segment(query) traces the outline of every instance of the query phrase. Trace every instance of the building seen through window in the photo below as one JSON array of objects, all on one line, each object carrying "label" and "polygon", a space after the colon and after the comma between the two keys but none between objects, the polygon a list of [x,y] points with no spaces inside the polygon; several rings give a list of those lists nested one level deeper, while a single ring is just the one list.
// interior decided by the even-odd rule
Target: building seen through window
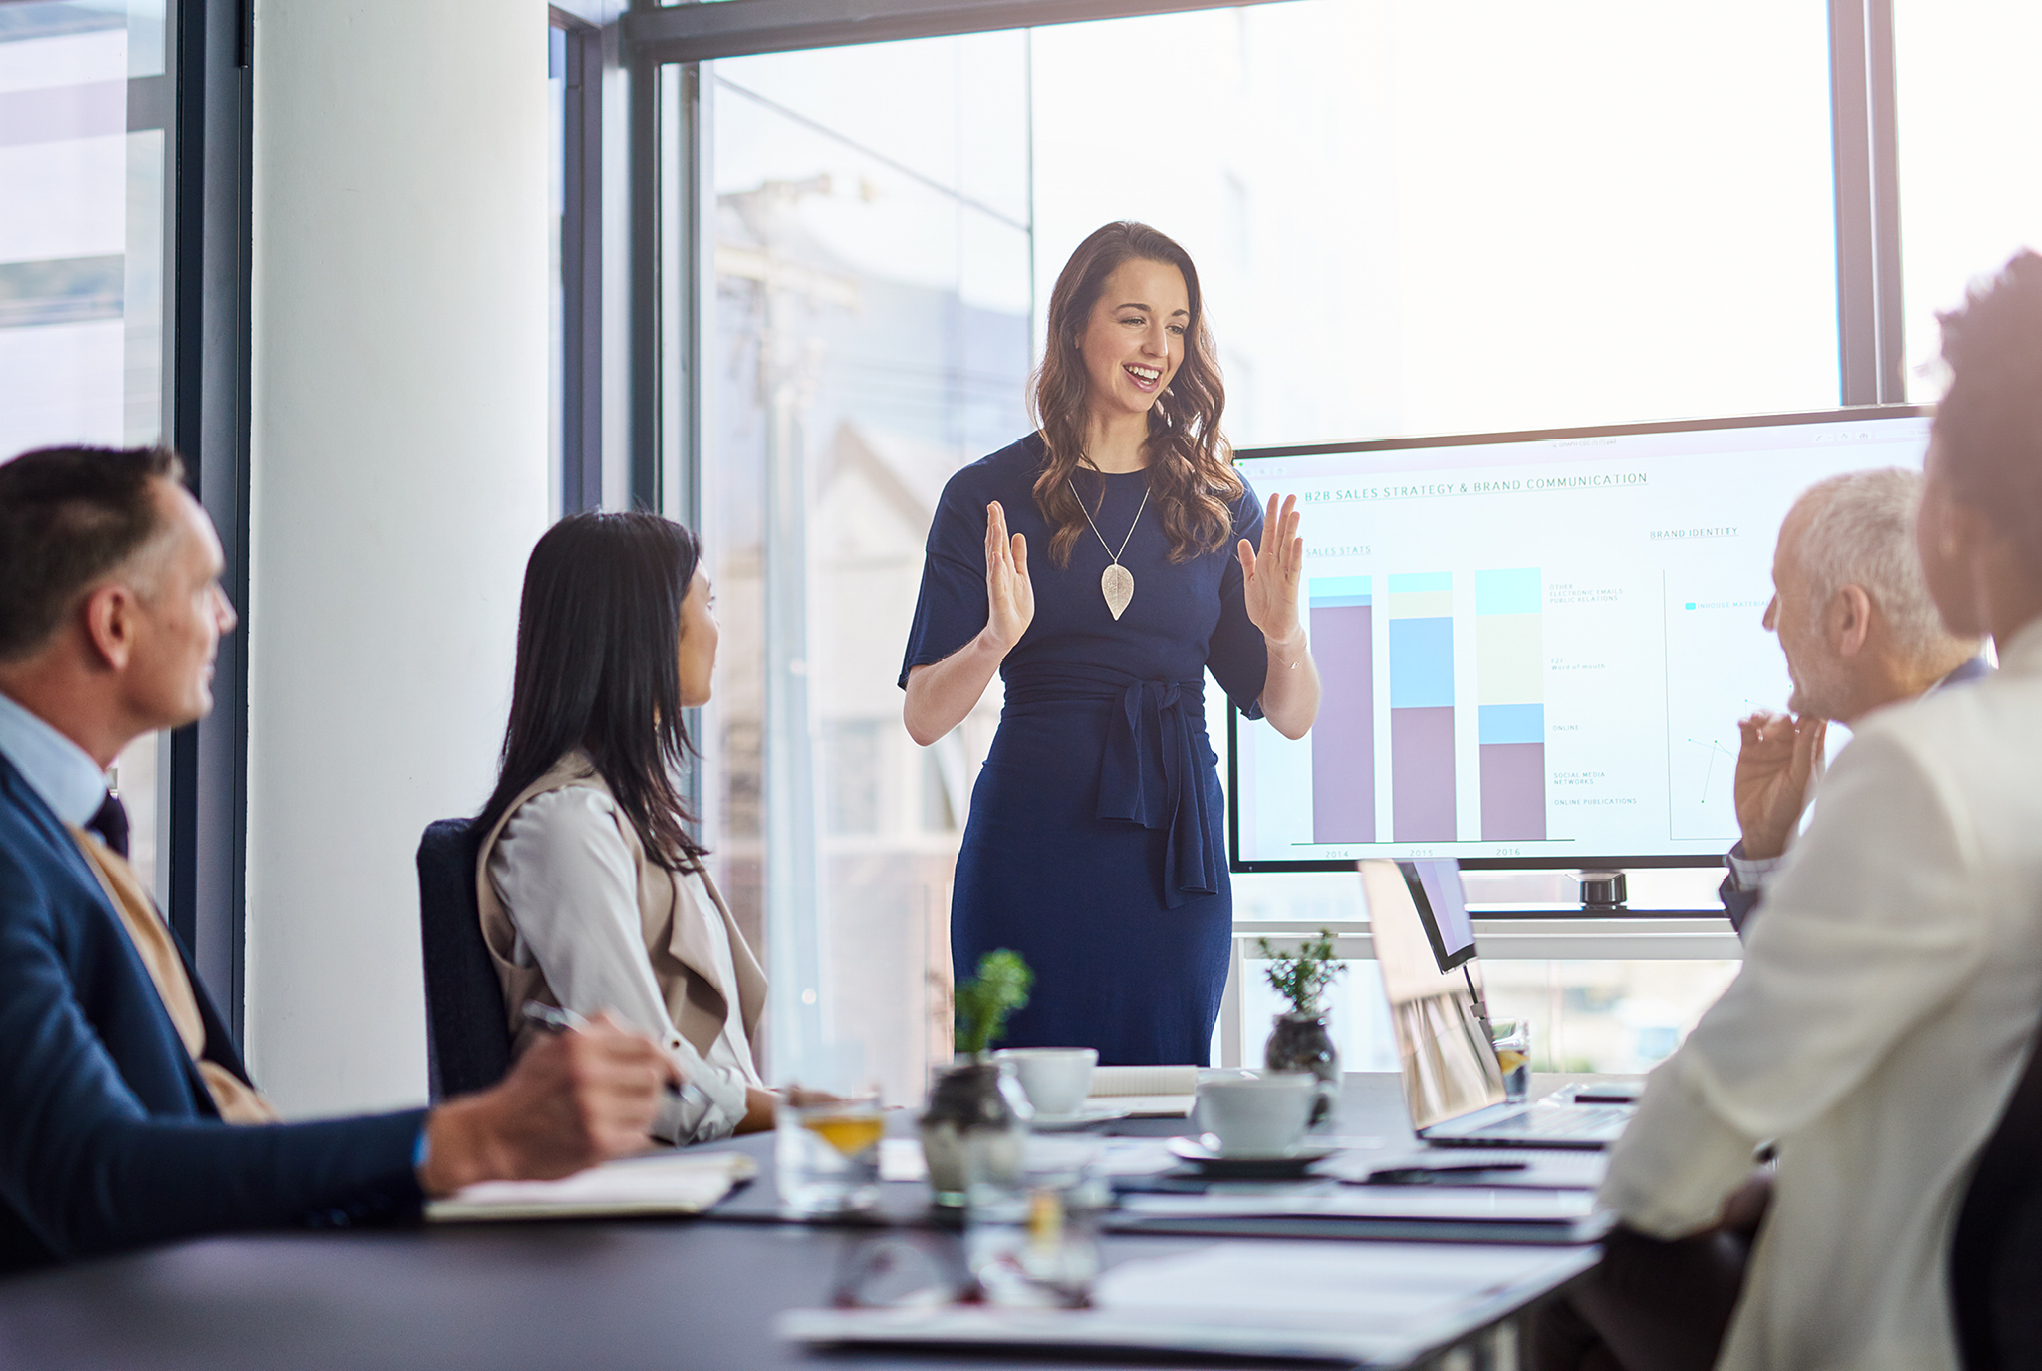
[{"label": "building seen through window", "polygon": [[[38,446],[72,443],[131,445],[157,442],[166,434],[167,167],[170,163],[171,84],[165,0],[34,0],[0,5],[0,460]],[[115,781],[130,814],[132,863],[146,881],[158,880],[158,736],[131,744],[115,767]]]}]

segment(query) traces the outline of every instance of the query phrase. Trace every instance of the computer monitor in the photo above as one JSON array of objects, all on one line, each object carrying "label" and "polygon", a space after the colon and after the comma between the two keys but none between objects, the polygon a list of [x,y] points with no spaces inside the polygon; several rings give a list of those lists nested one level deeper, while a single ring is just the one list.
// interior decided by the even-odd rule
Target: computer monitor
[{"label": "computer monitor", "polygon": [[1798,493],[1828,475],[1870,467],[1921,466],[1931,421],[1925,408],[1870,407],[1824,413],[1240,451],[1236,463],[1260,496],[1297,495],[1307,556],[1300,607],[1325,689],[1316,725],[1298,742],[1229,712],[1229,846],[1235,871],[1348,870],[1357,858],[1450,859],[1472,869],[1717,865],[1737,833],[1731,789],[1740,719],[1758,709],[1783,710],[1791,690],[1777,641],[1762,627],[1778,525]]}]

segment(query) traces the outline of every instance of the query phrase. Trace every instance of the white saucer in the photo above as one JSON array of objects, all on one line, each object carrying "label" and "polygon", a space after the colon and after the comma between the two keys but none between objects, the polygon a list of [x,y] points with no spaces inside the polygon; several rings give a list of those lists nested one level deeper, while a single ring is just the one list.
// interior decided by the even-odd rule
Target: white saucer
[{"label": "white saucer", "polygon": [[1236,1175],[1259,1177],[1301,1176],[1307,1167],[1334,1154],[1340,1149],[1316,1140],[1307,1140],[1286,1151],[1271,1153],[1240,1153],[1220,1152],[1204,1140],[1211,1135],[1197,1137],[1179,1136],[1168,1139],[1166,1145],[1172,1154],[1197,1166],[1209,1175]]},{"label": "white saucer", "polygon": [[1131,1111],[1126,1107],[1103,1106],[1090,1106],[1071,1113],[1053,1114],[1038,1112],[1031,1118],[1032,1128],[1043,1131],[1069,1131],[1129,1117]]}]

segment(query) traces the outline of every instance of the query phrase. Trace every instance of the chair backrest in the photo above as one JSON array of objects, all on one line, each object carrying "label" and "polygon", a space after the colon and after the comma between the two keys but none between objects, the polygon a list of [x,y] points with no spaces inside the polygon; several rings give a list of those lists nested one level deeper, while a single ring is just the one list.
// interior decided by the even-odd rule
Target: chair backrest
[{"label": "chair backrest", "polygon": [[507,1073],[512,1055],[506,1009],[498,977],[482,935],[475,881],[480,832],[473,820],[453,819],[431,823],[422,838],[416,857],[420,885],[422,946],[428,1030],[429,1085],[433,1101],[491,1087]]},{"label": "chair backrest", "polygon": [[2042,1034],[2038,1037],[1998,1123],[1979,1153],[1953,1232],[1948,1274],[1952,1308],[1962,1365],[1969,1371],[2031,1371],[2042,1366],[2042,1301],[2035,1297],[2042,1284]]}]

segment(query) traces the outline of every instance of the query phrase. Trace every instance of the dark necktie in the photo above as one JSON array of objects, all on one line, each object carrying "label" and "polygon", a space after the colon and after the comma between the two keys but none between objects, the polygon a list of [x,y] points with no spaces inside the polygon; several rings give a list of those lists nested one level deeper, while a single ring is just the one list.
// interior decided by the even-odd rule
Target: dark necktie
[{"label": "dark necktie", "polygon": [[110,791],[102,804],[86,825],[87,829],[98,835],[108,848],[124,859],[128,856],[130,828],[128,816],[120,799]]}]

